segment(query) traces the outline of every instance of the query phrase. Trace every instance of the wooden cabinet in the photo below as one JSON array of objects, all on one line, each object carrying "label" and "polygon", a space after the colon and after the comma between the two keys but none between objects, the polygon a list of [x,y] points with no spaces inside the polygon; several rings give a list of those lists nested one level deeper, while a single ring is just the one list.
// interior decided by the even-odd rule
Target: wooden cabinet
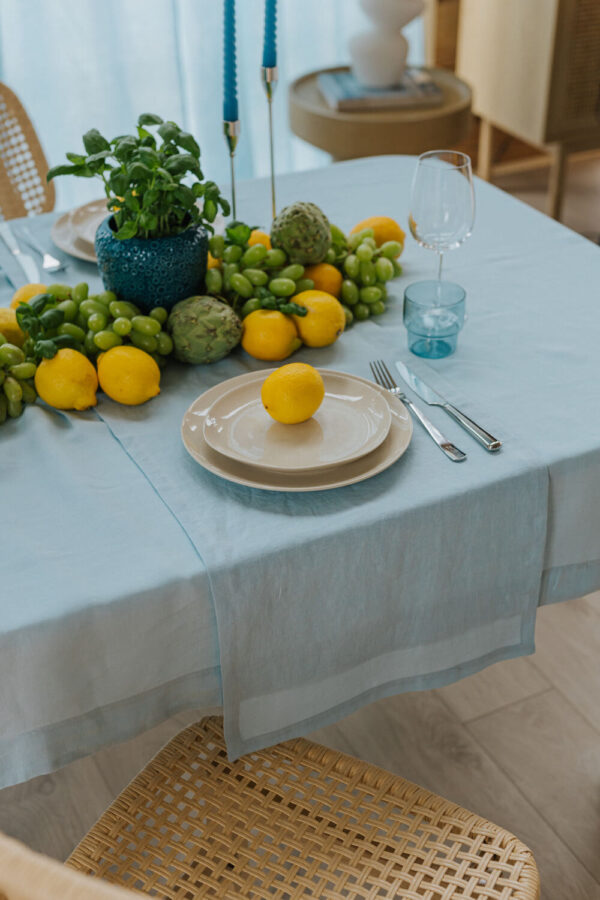
[{"label": "wooden cabinet", "polygon": [[486,178],[490,174],[493,128],[497,127],[530,143],[550,151],[555,160],[551,178],[550,213],[559,217],[566,155],[570,152],[600,147],[600,0],[460,0],[456,62],[456,72],[473,88],[473,110],[482,120],[479,151],[479,172]]}]

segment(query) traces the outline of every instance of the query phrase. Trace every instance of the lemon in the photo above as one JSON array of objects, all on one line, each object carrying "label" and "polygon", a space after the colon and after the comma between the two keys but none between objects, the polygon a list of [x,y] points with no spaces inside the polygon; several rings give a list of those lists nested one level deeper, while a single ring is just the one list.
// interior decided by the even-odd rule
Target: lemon
[{"label": "lemon", "polygon": [[305,317],[293,316],[301,339],[308,347],[322,347],[332,344],[343,333],[346,323],[346,317],[343,307],[333,295],[322,291],[314,290],[309,290],[300,293],[293,297],[293,302],[308,309],[308,313]]},{"label": "lemon", "polygon": [[404,231],[396,221],[390,217],[384,216],[372,216],[358,223],[354,227],[349,234],[351,235],[367,228],[372,228],[374,232],[374,237],[377,247],[388,241],[395,241],[404,246],[406,236]]},{"label": "lemon", "polygon": [[35,379],[35,386],[39,396],[48,404],[58,409],[67,410],[71,409],[84,410],[97,404],[96,393],[98,385],[96,370],[90,361],[80,351],[62,347],[52,359],[43,359],[36,370]]},{"label": "lemon", "polygon": [[243,330],[241,344],[245,351],[255,358],[267,361],[277,361],[286,359],[302,344],[292,318],[276,310],[268,310],[260,309],[252,312],[243,319]]},{"label": "lemon", "polygon": [[220,260],[215,258],[209,251],[207,258],[207,270],[214,268],[219,268],[221,264]]},{"label": "lemon", "polygon": [[334,266],[328,263],[320,263],[306,267],[302,277],[310,279],[314,282],[314,289],[326,292],[338,298],[341,292],[343,277],[340,271]]},{"label": "lemon", "polygon": [[30,283],[24,285],[17,289],[12,298],[10,305],[12,309],[16,309],[21,302],[29,302],[33,297],[46,292],[48,286],[38,283]]},{"label": "lemon", "polygon": [[17,321],[15,309],[2,307],[0,310],[0,334],[4,335],[7,341],[14,344],[21,348],[26,336],[19,326]]},{"label": "lemon", "polygon": [[311,418],[321,405],[325,391],[323,380],[319,372],[310,365],[302,363],[291,363],[278,368],[267,377],[262,386],[261,399],[265,409],[273,419],[284,424],[298,424]]},{"label": "lemon", "polygon": [[254,229],[251,233],[248,243],[249,247],[253,246],[260,243],[264,245],[267,249],[271,249],[271,242],[270,235],[258,229]]},{"label": "lemon", "polygon": [[113,347],[103,354],[98,362],[98,378],[101,389],[114,401],[127,405],[140,405],[160,393],[160,369],[154,359],[147,353],[135,347],[127,345]]}]

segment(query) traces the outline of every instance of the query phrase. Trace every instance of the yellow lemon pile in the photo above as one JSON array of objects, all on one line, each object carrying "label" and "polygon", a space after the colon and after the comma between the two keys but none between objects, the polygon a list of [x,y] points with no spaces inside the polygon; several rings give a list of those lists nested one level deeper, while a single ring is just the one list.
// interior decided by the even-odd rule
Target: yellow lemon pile
[{"label": "yellow lemon pile", "polygon": [[325,392],[323,380],[319,372],[312,366],[302,363],[291,363],[278,368],[265,379],[261,391],[261,399],[265,409],[273,419],[284,424],[298,424],[311,418],[319,408],[323,400]]},{"label": "yellow lemon pile", "polygon": [[320,290],[312,290],[302,292],[294,296],[294,302],[308,310],[306,316],[288,315],[276,310],[259,309],[252,312],[243,319],[242,347],[253,357],[265,361],[281,361],[288,357],[304,343],[310,347],[323,347],[332,344],[343,333],[346,323],[346,317],[342,306],[333,295]]},{"label": "yellow lemon pile", "polygon": [[98,358],[98,378],[101,389],[112,399],[124,405],[140,405],[160,393],[160,370],[154,359],[147,353],[133,346],[114,346]]}]

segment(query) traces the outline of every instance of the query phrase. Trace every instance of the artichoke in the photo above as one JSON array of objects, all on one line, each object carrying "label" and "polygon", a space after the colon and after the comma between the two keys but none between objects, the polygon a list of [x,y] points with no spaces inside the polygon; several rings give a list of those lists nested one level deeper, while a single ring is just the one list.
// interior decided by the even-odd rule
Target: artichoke
[{"label": "artichoke", "polygon": [[173,339],[175,358],[183,362],[194,364],[215,363],[224,357],[239,343],[242,332],[241,321],[229,305],[211,296],[194,296],[174,304],[166,325]]},{"label": "artichoke", "polygon": [[298,202],[285,208],[278,214],[273,223],[271,233],[272,247],[284,249],[291,263],[298,263],[305,265],[318,263],[323,261],[332,243],[331,231],[329,221],[322,211],[315,204],[308,202]]}]

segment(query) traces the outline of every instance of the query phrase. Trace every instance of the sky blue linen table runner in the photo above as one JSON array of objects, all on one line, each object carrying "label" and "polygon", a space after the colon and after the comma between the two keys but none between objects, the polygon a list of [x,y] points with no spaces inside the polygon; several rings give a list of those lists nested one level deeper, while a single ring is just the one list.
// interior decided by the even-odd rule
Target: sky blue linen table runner
[{"label": "sky blue linen table runner", "polygon": [[[469,320],[454,358],[427,364],[408,355],[399,299],[405,284],[432,274],[434,257],[409,242],[405,256],[406,275],[393,285],[397,300],[383,319],[362,323],[327,351],[304,350],[295,358],[367,376],[369,358],[405,359],[467,412],[506,441],[501,453],[491,457],[439,410],[430,410],[431,417],[470,457],[461,466],[448,462],[416,423],[412,447],[396,466],[369,482],[329,493],[269,494],[229,484],[203,471],[188,457],[180,443],[179,429],[184,410],[203,389],[241,371],[263,367],[240,352],[214,367],[168,369],[160,396],[144,407],[127,410],[103,398],[98,411],[130,458],[128,464],[164,509],[165,553],[177,548],[170,572],[174,578],[181,553],[191,567],[199,606],[209,590],[215,605],[229,746],[233,755],[324,723],[383,693],[444,683],[504,656],[532,651],[535,604],[583,593],[600,585],[600,426],[598,411],[598,248],[489,186],[477,182],[478,217],[473,238],[458,252],[448,255],[447,275],[466,286]],[[282,205],[302,197],[320,203],[333,221],[345,228],[372,212],[385,212],[405,220],[414,159],[388,157],[355,162],[279,179]],[[253,223],[267,222],[269,197],[264,181],[240,185],[240,214]],[[64,279],[75,283],[94,269],[76,264]],[[171,535],[167,520],[182,527],[187,549]],[[37,409],[15,426],[26,437]],[[83,446],[88,420],[74,426]],[[57,597],[58,582],[48,581],[47,595]],[[48,224],[41,219],[34,226],[46,236]],[[114,479],[123,482],[124,461]]]}]

